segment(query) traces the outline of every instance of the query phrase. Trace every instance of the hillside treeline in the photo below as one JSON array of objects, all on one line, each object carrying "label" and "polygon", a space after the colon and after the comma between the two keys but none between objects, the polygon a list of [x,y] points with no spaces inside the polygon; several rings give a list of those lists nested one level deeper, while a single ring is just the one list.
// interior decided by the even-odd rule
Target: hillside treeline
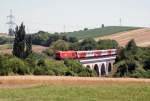
[{"label": "hillside treeline", "polygon": [[116,73],[115,71],[114,76],[119,77],[137,77],[135,78],[141,77],[146,78],[150,78],[150,53],[149,55],[150,51],[150,48],[142,48],[137,46],[134,40],[130,40],[132,41],[129,41],[127,45],[125,46],[127,47],[121,48],[120,48],[118,52],[119,52],[117,57],[115,67],[116,65]]},{"label": "hillside treeline", "polygon": [[27,58],[23,59],[18,58],[12,55],[0,55],[0,75],[48,75],[65,76],[85,76],[87,77],[96,76],[96,72],[95,71],[88,68],[84,68],[77,60],[71,60],[68,59],[60,61],[52,59],[44,55],[40,54],[32,53]]}]

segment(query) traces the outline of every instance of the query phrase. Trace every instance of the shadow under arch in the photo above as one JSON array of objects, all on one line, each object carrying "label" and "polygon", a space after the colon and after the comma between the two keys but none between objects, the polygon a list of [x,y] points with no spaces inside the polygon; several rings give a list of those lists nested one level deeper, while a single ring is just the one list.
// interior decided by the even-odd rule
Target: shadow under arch
[{"label": "shadow under arch", "polygon": [[112,70],[112,66],[110,62],[108,65],[108,72],[111,72]]},{"label": "shadow under arch", "polygon": [[98,76],[100,75],[98,65],[96,63],[94,66],[94,70],[95,70]]},{"label": "shadow under arch", "polygon": [[106,75],[106,73],[105,68],[106,68],[104,64],[104,62],[101,67],[101,75]]}]

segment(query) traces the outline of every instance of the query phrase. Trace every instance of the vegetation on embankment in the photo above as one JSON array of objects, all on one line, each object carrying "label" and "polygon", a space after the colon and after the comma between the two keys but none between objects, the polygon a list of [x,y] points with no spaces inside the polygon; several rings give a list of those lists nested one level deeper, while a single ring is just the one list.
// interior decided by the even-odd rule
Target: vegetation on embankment
[{"label": "vegetation on embankment", "polygon": [[116,65],[116,74],[115,72],[114,76],[121,77],[133,77],[137,78],[141,77],[146,78],[150,78],[150,53],[149,55],[150,51],[150,48],[141,48],[137,46],[134,40],[130,40],[132,41],[129,41],[125,48],[120,48],[118,52],[118,56],[117,57],[115,67]]},{"label": "vegetation on embankment", "polygon": [[84,68],[78,61],[74,60],[69,60],[67,59],[63,61],[53,60],[55,59],[50,59],[47,57],[43,55],[35,54],[31,54],[25,59],[20,59],[11,55],[0,55],[0,75],[48,75],[65,76],[88,76],[86,77],[96,76],[96,72],[93,70],[88,69],[90,68]]},{"label": "vegetation on embankment", "polygon": [[150,86],[145,84],[122,84],[124,85],[118,84],[101,84],[99,85],[77,85],[71,86],[73,85],[60,85],[42,86],[29,88],[25,88],[7,89],[0,89],[0,101],[38,101],[36,100],[43,101],[84,101],[125,101],[149,101],[150,97]]}]

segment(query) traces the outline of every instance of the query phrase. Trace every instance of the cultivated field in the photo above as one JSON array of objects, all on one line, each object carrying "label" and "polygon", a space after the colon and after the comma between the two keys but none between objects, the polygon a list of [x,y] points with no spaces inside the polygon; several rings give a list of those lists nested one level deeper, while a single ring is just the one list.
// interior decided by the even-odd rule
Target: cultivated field
[{"label": "cultivated field", "polygon": [[[8,44],[4,44],[6,45],[0,45],[0,53],[2,53],[11,54],[12,52],[12,45]],[[38,45],[33,45],[32,48],[33,52],[39,53],[43,53],[41,52],[48,48],[49,47],[46,47]]]},{"label": "cultivated field", "polygon": [[150,28],[142,28],[144,29],[139,29],[131,31],[123,32],[114,34],[101,37],[96,38],[96,40],[103,39],[113,39],[119,42],[120,45],[122,46],[126,45],[129,40],[134,39],[135,39],[136,42],[138,46],[143,46],[141,47],[150,46]]},{"label": "cultivated field", "polygon": [[109,35],[121,32],[129,31],[133,30],[140,29],[140,27],[134,27],[120,26],[107,26],[103,28],[98,28],[86,30],[77,31],[71,32],[66,33],[67,36],[76,37],[79,39],[92,38],[94,38],[102,36]]},{"label": "cultivated field", "polygon": [[150,99],[150,79],[136,79],[122,78],[124,79],[118,78],[100,78],[96,77],[92,78],[85,77],[79,78],[81,77],[59,77],[53,76],[55,77],[47,76],[3,76],[5,77],[0,77],[0,101],[149,101]]}]

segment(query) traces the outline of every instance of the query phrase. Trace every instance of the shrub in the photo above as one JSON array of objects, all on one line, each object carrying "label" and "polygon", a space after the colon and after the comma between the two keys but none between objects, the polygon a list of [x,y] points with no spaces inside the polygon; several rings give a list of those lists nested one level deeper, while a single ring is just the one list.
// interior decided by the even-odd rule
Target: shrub
[{"label": "shrub", "polygon": [[51,48],[49,48],[44,51],[42,52],[48,56],[53,57],[55,56],[55,51]]},{"label": "shrub", "polygon": [[65,42],[67,41],[61,40],[59,40],[53,43],[52,44],[50,47],[52,49],[55,51],[55,50],[59,50],[64,51],[69,49],[69,43]]},{"label": "shrub", "polygon": [[80,50],[80,43],[78,42],[74,43],[70,43],[69,48],[69,50],[73,50],[77,51]]},{"label": "shrub", "polygon": [[33,73],[35,69],[36,66],[37,68],[38,61],[42,59],[45,59],[47,57],[45,55],[34,53],[30,54],[25,60],[25,61],[28,65],[31,73]]},{"label": "shrub", "polygon": [[97,45],[97,49],[113,49],[118,48],[118,44],[119,45],[117,41],[113,40],[99,40]]},{"label": "shrub", "polygon": [[47,45],[47,41],[49,38],[50,34],[46,32],[40,31],[38,33],[34,34],[32,39],[32,43],[36,45],[41,45],[46,46]]},{"label": "shrub", "polygon": [[144,69],[146,70],[150,70],[150,59],[148,59],[144,61]]},{"label": "shrub", "polygon": [[114,76],[119,77],[117,76],[122,77],[129,75],[128,74],[128,66],[126,62],[124,61],[122,61],[116,65],[119,65],[117,67],[117,71]]},{"label": "shrub", "polygon": [[126,49],[129,50],[136,50],[138,48],[133,38],[132,40],[130,40],[126,46]]},{"label": "shrub", "polygon": [[86,38],[88,39],[84,39],[80,44],[80,50],[92,50],[96,49],[96,45],[97,45],[96,41],[92,38]]},{"label": "shrub", "polygon": [[88,68],[83,67],[82,64],[75,60],[67,59],[65,59],[64,62],[64,64],[68,67],[69,71],[67,71],[66,75],[69,75],[70,73],[70,76],[76,76],[74,75],[83,76],[87,76],[91,77],[92,76],[96,76],[96,72],[95,71]]},{"label": "shrub", "polygon": [[37,75],[57,75],[55,76],[65,75],[66,70],[67,72],[67,67],[64,65],[62,61],[59,61],[46,59],[44,60],[39,60],[38,63],[37,67],[35,69],[34,74]]},{"label": "shrub", "polygon": [[73,43],[78,42],[78,39],[75,37],[68,37],[68,40],[66,41]]},{"label": "shrub", "polygon": [[0,45],[5,44],[12,43],[14,39],[12,38],[4,37],[0,37]]},{"label": "shrub", "polygon": [[18,58],[14,57],[12,58],[10,58],[2,61],[1,63],[1,67],[0,70],[1,68],[0,72],[1,71],[0,75],[6,75],[17,74],[22,75],[31,73],[30,72],[28,66],[24,61]]},{"label": "shrub", "polygon": [[142,69],[138,69],[133,72],[135,73],[130,74],[129,77],[140,78],[150,78],[150,71],[146,71]]}]

